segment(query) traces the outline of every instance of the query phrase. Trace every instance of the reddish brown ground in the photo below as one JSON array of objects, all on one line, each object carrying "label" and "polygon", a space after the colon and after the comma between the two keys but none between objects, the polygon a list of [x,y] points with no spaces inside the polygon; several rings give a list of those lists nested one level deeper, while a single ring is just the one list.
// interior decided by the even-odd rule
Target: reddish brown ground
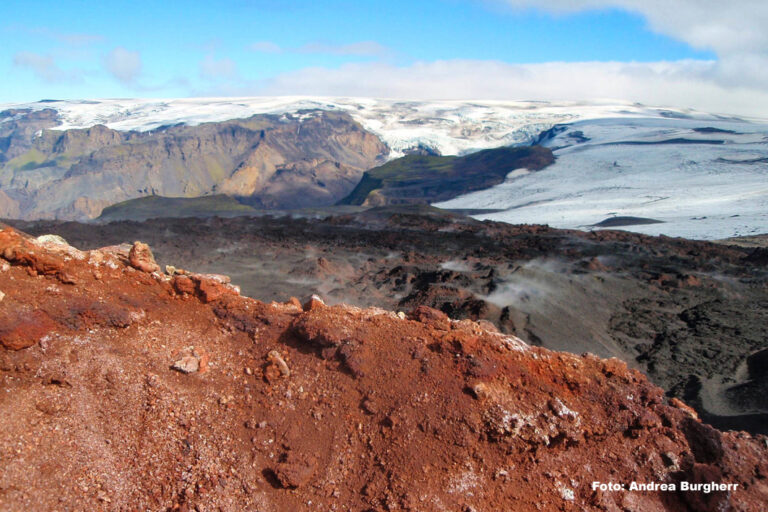
[{"label": "reddish brown ground", "polygon": [[[419,510],[479,511],[580,510],[764,510],[768,499],[768,442],[764,436],[720,432],[696,420],[682,403],[666,404],[662,391],[617,360],[565,354],[527,346],[515,338],[488,331],[470,321],[451,321],[442,313],[420,306],[406,317],[385,311],[293,301],[267,304],[240,296],[224,277],[188,274],[171,277],[130,267],[127,247],[84,252],[53,242],[41,243],[7,227],[0,235],[0,389],[0,510]],[[739,483],[732,493],[593,492],[590,482],[677,482],[682,480]],[[134,267],[153,268],[141,246],[130,257]]]}]

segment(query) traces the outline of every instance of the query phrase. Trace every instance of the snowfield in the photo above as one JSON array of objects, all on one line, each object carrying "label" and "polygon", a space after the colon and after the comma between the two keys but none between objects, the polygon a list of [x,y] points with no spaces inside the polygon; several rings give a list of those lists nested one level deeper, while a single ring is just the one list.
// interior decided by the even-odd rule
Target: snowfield
[{"label": "snowfield", "polygon": [[539,172],[513,171],[501,185],[434,205],[443,208],[465,208],[502,210],[475,217],[513,223],[538,223],[560,228],[593,229],[593,225],[614,217],[637,217],[656,220],[662,223],[629,225],[616,228],[656,235],[677,236],[696,239],[717,239],[768,232],[768,124],[680,119],[614,118],[579,121],[561,127],[562,131],[544,144],[552,148],[557,158],[553,165]]},{"label": "snowfield", "polygon": [[459,155],[478,150],[508,145],[534,142],[541,132],[557,124],[609,117],[634,118],[638,117],[693,116],[703,119],[716,119],[716,117],[687,110],[672,110],[627,103],[608,102],[602,103],[495,101],[408,101],[355,98],[267,97],[250,98],[196,98],[167,100],[123,99],[68,101],[44,101],[33,103],[0,105],[0,111],[8,109],[37,109],[52,108],[59,112],[62,124],[56,129],[87,128],[100,123],[112,129],[145,131],[180,123],[191,125],[249,117],[255,114],[293,115],[308,110],[337,110],[347,112],[366,129],[378,135],[392,150],[390,158],[400,157],[409,149],[421,146],[435,150],[444,155]]},{"label": "snowfield", "polygon": [[475,216],[512,223],[540,223],[562,228],[595,229],[594,224],[613,217],[641,217],[662,222],[653,224],[641,224],[618,227],[649,234],[711,239],[768,232],[768,120],[747,120],[680,109],[660,108],[621,102],[408,101],[355,98],[260,97],[252,98],[198,98],[165,100],[125,99],[58,101],[0,105],[0,109],[56,109],[62,122],[56,129],[86,128],[100,123],[114,129],[146,131],[180,123],[191,125],[267,114],[307,117],[319,110],[345,111],[368,130],[376,134],[391,148],[390,158],[395,158],[416,147],[432,150],[445,155],[458,155],[499,146],[537,142],[541,133],[554,127],[556,134],[542,143],[554,149],[557,163],[535,174],[521,169],[511,172],[504,184],[441,203],[438,207],[499,210]]}]

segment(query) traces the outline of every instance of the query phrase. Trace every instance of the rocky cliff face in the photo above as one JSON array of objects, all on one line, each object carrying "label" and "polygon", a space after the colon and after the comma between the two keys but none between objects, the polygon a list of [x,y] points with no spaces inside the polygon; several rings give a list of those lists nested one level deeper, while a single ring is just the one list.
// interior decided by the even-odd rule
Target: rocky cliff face
[{"label": "rocky cliff face", "polygon": [[98,125],[86,129],[50,130],[59,123],[54,110],[0,112],[7,120],[0,124],[0,191],[3,195],[0,215],[8,217],[84,219],[97,217],[104,207],[125,200],[154,194],[176,197],[193,197],[214,193],[223,193],[241,198],[249,204],[267,208],[284,208],[333,204],[352,190],[365,170],[375,165],[389,150],[376,136],[363,129],[346,114],[320,111],[300,112],[294,115],[257,115],[247,119],[205,124],[191,127],[181,125],[159,128],[149,132],[122,132]]},{"label": "rocky cliff face", "polygon": [[[54,509],[283,510],[638,510],[760,510],[768,498],[768,448],[765,436],[720,432],[698,421],[691,409],[676,400],[666,403],[662,391],[617,360],[560,353],[534,347],[470,321],[453,321],[438,311],[422,306],[406,314],[341,305],[327,306],[317,299],[268,304],[244,297],[224,276],[197,274],[169,267],[161,274],[147,246],[139,243],[80,252],[56,237],[31,238],[7,227],[0,231],[0,377],[0,507],[4,510]],[[675,484],[677,491],[596,490],[593,481],[628,486],[631,482]],[[730,489],[680,492],[681,483],[731,483]]]}]

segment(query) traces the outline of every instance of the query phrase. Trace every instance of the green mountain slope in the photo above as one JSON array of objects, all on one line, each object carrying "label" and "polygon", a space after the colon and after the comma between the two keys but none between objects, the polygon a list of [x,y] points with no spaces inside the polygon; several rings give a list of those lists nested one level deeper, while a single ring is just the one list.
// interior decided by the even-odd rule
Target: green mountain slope
[{"label": "green mountain slope", "polygon": [[364,173],[363,178],[354,190],[337,204],[376,206],[399,204],[424,204],[447,200],[466,193],[491,187],[502,182],[510,171],[521,168],[540,170],[555,161],[550,149],[540,146],[521,147],[505,147],[487,150],[460,157],[446,156],[409,155],[392,161]]},{"label": "green mountain slope", "polygon": [[221,194],[191,198],[174,198],[158,196],[148,196],[125,201],[105,208],[97,220],[101,221],[124,220],[144,220],[152,218],[175,217],[192,217],[229,216],[244,215],[255,212],[256,210],[226,195]]}]

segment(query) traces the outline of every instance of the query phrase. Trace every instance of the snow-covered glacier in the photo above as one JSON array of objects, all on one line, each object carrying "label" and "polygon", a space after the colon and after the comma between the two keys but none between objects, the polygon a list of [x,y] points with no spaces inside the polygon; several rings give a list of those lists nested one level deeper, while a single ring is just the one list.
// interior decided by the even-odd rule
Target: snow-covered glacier
[{"label": "snow-covered glacier", "polygon": [[[655,107],[623,102],[461,101],[413,101],[360,98],[289,97],[254,97],[250,98],[127,99],[42,101],[33,103],[0,105],[0,111],[12,109],[56,109],[60,124],[53,129],[87,128],[100,123],[113,129],[146,131],[177,124],[195,125],[266,114],[286,116],[312,116],[319,110],[345,111],[368,130],[380,137],[390,148],[389,158],[396,158],[417,147],[447,155],[459,155],[503,145],[541,143],[552,148],[557,159],[554,165],[535,173],[516,169],[498,186],[435,205],[447,208],[489,210],[476,217],[515,223],[541,223],[563,228],[596,229],[594,225],[613,217],[640,217],[660,222],[619,227],[644,233],[704,239],[713,239],[768,232],[768,120],[735,118],[678,108]],[[541,133],[551,129],[549,139],[539,140]]]},{"label": "snow-covered glacier", "polygon": [[442,208],[483,209],[495,210],[475,217],[514,223],[538,223],[560,228],[595,229],[595,224],[615,217],[632,217],[657,220],[657,223],[622,225],[618,228],[656,235],[678,236],[697,239],[712,239],[768,233],[768,124],[732,121],[672,118],[622,118],[584,120],[559,126],[553,130],[557,134],[543,143],[552,148],[556,157],[556,163],[539,172],[513,171],[501,185],[434,205]]},{"label": "snow-covered glacier", "polygon": [[33,103],[0,105],[0,111],[11,109],[53,109],[58,111],[61,124],[55,129],[87,128],[99,123],[113,129],[146,131],[180,123],[191,125],[249,117],[255,114],[310,115],[313,110],[335,110],[347,112],[366,129],[380,137],[391,149],[390,158],[400,157],[408,150],[421,147],[446,155],[459,155],[478,150],[514,144],[525,144],[535,141],[539,134],[557,124],[610,117],[633,118],[659,118],[665,116],[692,116],[704,119],[717,117],[682,109],[655,108],[637,104],[616,102],[461,101],[412,101],[359,98],[285,97],[254,97],[250,98],[231,98],[143,99],[116,99],[59,101],[47,100]]}]

